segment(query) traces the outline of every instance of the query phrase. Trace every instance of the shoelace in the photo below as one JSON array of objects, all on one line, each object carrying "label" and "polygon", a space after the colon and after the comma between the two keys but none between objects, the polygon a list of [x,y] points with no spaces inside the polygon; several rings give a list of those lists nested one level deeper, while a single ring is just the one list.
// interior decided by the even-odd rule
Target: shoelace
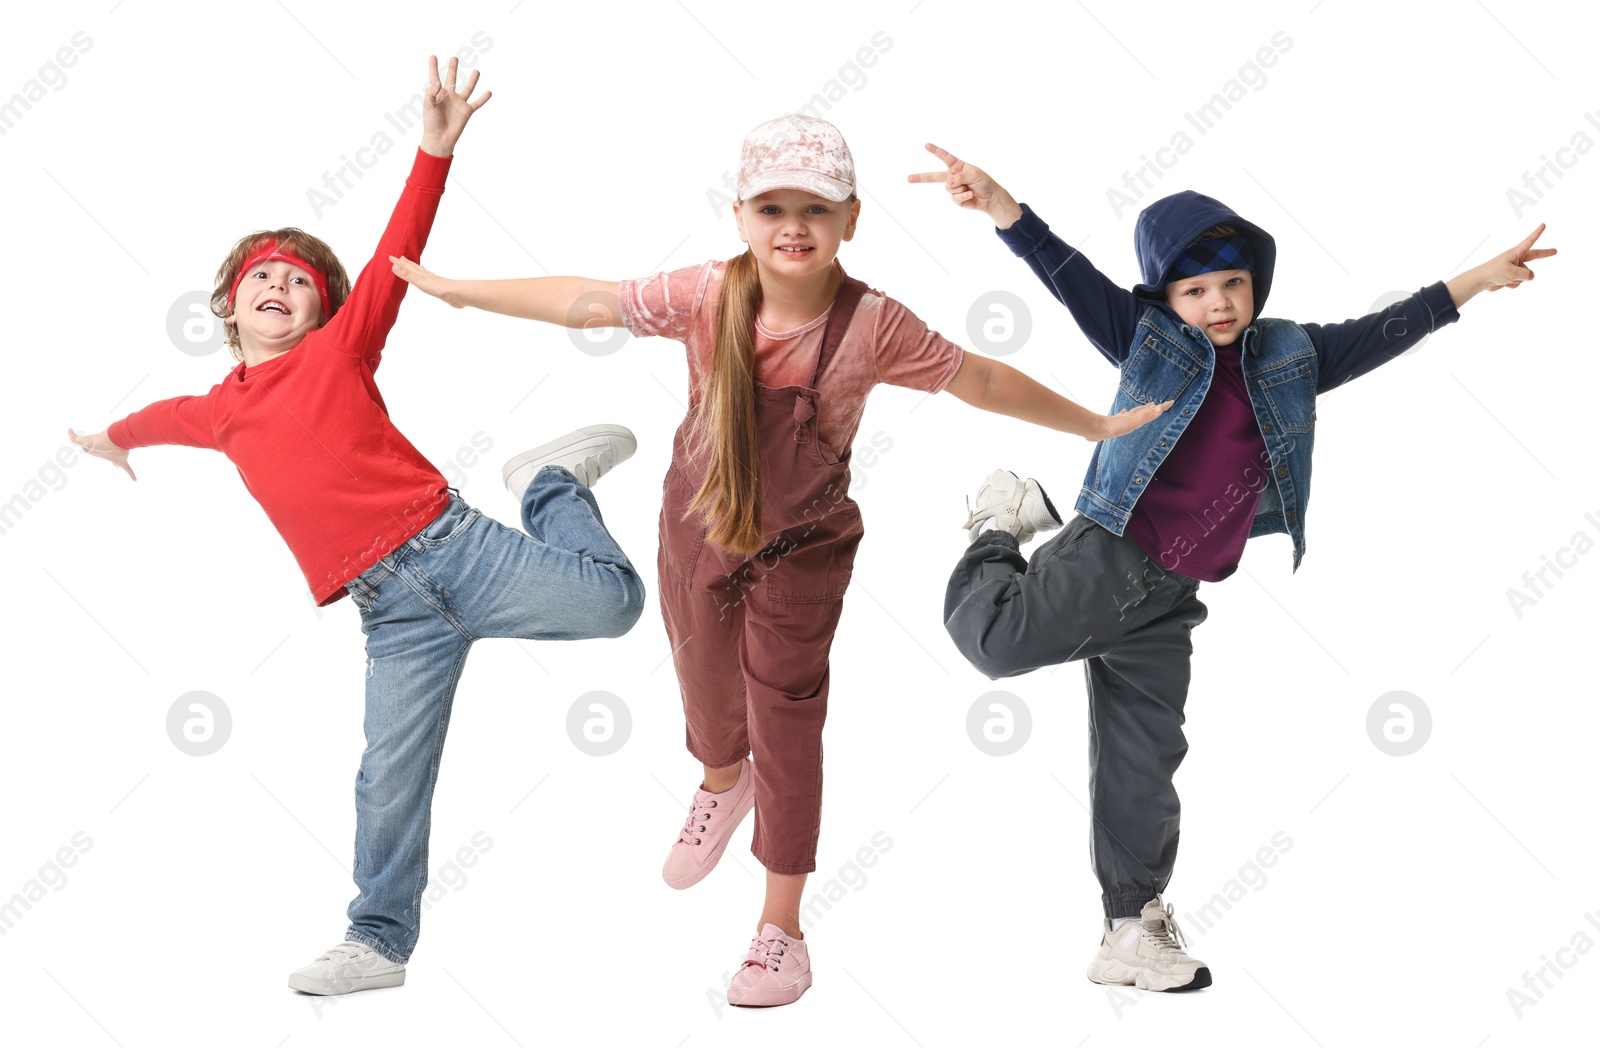
[{"label": "shoelace", "polygon": [[756,966],[763,967],[775,973],[779,971],[782,957],[786,954],[789,943],[787,939],[763,939],[758,936],[752,940],[749,952],[742,967]]},{"label": "shoelace", "polygon": [[697,846],[702,842],[698,834],[707,832],[709,821],[709,809],[719,807],[715,798],[704,802],[693,802],[684,825],[680,831],[679,842]]},{"label": "shoelace", "polygon": [[1172,904],[1168,903],[1163,907],[1162,926],[1159,930],[1146,930],[1153,944],[1164,952],[1169,950],[1181,952],[1186,946],[1186,942],[1176,921]]}]

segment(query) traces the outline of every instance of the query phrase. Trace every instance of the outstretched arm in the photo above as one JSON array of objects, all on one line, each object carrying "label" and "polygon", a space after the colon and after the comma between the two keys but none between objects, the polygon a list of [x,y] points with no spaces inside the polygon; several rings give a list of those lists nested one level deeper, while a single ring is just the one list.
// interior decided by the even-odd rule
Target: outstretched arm
[{"label": "outstretched arm", "polygon": [[423,95],[423,136],[405,187],[375,252],[358,277],[346,303],[318,334],[342,352],[363,357],[375,369],[407,287],[391,275],[388,259],[396,254],[419,257],[430,233],[451,162],[454,147],[471,116],[491,97],[487,91],[478,100],[469,100],[479,75],[473,70],[463,90],[456,90],[457,60],[452,58],[441,83],[436,57],[429,56],[429,84]]},{"label": "outstretched arm", "polygon": [[394,274],[421,290],[457,308],[470,307],[525,319],[531,319],[573,328],[622,326],[617,282],[570,276],[561,276],[492,280],[459,280],[443,277],[406,258],[390,256]]},{"label": "outstretched arm", "polygon": [[1317,350],[1319,366],[1317,393],[1322,393],[1363,375],[1404,353],[1432,332],[1459,319],[1458,309],[1480,291],[1519,286],[1525,280],[1533,280],[1533,272],[1525,263],[1557,254],[1556,249],[1532,249],[1545,228],[1543,224],[1516,246],[1447,281],[1438,281],[1380,311],[1340,323],[1303,325]]},{"label": "outstretched arm", "polygon": [[925,148],[946,165],[944,172],[924,172],[907,176],[912,183],[943,183],[955,205],[987,215],[994,223],[999,236],[1013,252],[1019,255],[1058,300],[1066,305],[1086,337],[1111,362],[1119,365],[1128,353],[1141,307],[1133,294],[1100,273],[1081,251],[1064,242],[1028,207],[1019,203],[984,171],[929,142]]},{"label": "outstretched arm", "polygon": [[1074,434],[1095,442],[1129,432],[1159,417],[1173,402],[1140,405],[1111,416],[1099,414],[1055,393],[1007,364],[970,352],[964,353],[960,367],[945,389],[972,406],[1052,429]]}]

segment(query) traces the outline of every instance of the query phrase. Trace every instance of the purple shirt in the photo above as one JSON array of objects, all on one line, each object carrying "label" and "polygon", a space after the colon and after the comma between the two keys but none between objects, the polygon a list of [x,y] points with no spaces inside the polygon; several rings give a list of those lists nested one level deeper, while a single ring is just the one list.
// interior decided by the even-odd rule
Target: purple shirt
[{"label": "purple shirt", "polygon": [[1216,368],[1210,388],[1182,436],[1148,482],[1131,513],[1124,532],[1164,568],[1207,582],[1219,582],[1235,572],[1251,529],[1254,513],[1262,490],[1271,483],[1270,460],[1243,380],[1240,336],[1232,345],[1216,348]]}]

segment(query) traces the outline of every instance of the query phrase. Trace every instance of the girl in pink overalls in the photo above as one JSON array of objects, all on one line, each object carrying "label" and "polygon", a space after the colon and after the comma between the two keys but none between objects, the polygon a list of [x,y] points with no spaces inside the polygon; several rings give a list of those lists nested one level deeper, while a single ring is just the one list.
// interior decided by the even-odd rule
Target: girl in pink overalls
[{"label": "girl in pink overalls", "polygon": [[[837,128],[822,119],[789,115],[756,127],[745,139],[733,215],[748,250],[738,257],[618,283],[570,277],[468,282],[442,278],[405,259],[394,259],[396,274],[449,303],[577,327],[604,324],[685,342],[690,368],[690,408],[675,437],[660,518],[659,592],[685,708],[688,750],[703,764],[703,780],[662,872],[669,886],[686,889],[710,873],[745,814],[757,812],[752,851],[768,872],[766,899],[747,957],[727,990],[730,1005],[774,1005],[794,1002],[811,984],[811,967],[798,916],[806,875],[816,868],[822,785],[822,731],[829,690],[829,652],[863,528],[858,505],[848,497],[849,451],[867,394],[880,381],[930,392],[947,389],[969,404],[1097,441],[1153,421],[1167,405],[1148,405],[1111,417],[1088,411],[999,362],[963,351],[928,328],[898,302],[845,275],[835,258],[840,243],[853,237],[860,208],[851,154]],[[1044,531],[1062,523],[1043,499],[1025,528]]]}]

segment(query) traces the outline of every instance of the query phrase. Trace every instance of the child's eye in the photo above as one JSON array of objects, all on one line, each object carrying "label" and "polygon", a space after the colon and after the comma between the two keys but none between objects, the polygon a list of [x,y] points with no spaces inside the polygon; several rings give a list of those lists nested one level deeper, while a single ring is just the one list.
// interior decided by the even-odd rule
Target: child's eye
[{"label": "child's eye", "polygon": [[299,276],[295,276],[293,279],[303,284],[308,284],[306,278]]},{"label": "child's eye", "polygon": [[1229,285],[1235,285],[1243,283],[1243,278],[1237,277],[1229,279]]},{"label": "child's eye", "polygon": [[760,209],[760,213],[766,215],[770,215],[778,213],[779,210],[776,205],[768,204],[770,205],[765,205]]},{"label": "child's eye", "polygon": [[812,205],[808,210],[813,213],[822,214],[827,213],[827,208],[822,205]]}]

